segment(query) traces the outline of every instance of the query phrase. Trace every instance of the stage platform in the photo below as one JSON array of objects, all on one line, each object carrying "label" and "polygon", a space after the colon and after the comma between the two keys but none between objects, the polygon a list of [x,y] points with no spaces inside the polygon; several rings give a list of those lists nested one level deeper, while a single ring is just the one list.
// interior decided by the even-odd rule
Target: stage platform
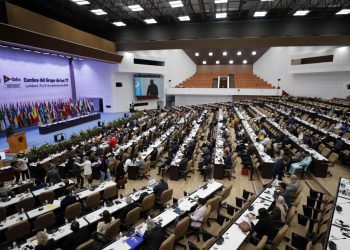
[{"label": "stage platform", "polygon": [[[65,133],[68,140],[73,133],[76,134],[83,130],[86,130],[90,128],[96,127],[98,120],[88,122],[72,127],[46,134],[39,134],[39,130],[38,126],[22,129],[19,131],[25,131],[27,136],[27,142],[29,148],[34,146],[37,147],[41,146],[47,143],[51,144],[55,144],[54,139],[54,135],[60,133]],[[124,117],[124,113],[100,113],[101,117],[101,120],[105,121],[106,125],[110,121],[120,118]],[[0,137],[0,152],[8,148],[7,137]]]}]

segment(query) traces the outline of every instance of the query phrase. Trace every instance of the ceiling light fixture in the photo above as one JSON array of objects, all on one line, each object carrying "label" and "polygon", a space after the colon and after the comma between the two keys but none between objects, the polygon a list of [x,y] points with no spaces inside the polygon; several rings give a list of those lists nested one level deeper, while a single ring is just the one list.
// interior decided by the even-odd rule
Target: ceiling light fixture
[{"label": "ceiling light fixture", "polygon": [[256,51],[252,51],[252,55],[256,55]]},{"label": "ceiling light fixture", "polygon": [[217,59],[216,64],[220,64],[220,60],[219,62]]},{"label": "ceiling light fixture", "polygon": [[237,54],[239,56],[242,54],[241,51],[238,51]]},{"label": "ceiling light fixture", "polygon": [[125,23],[121,21],[116,21],[118,22],[113,22],[114,25],[119,27],[126,26],[126,24]]},{"label": "ceiling light fixture", "polygon": [[245,60],[247,59],[243,60],[243,64],[247,64],[247,60]]},{"label": "ceiling light fixture", "polygon": [[153,18],[148,18],[150,19],[145,19],[144,22],[148,24],[154,24],[158,22]]},{"label": "ceiling light fixture", "polygon": [[219,19],[226,18],[227,17],[227,13],[225,12],[223,13],[216,13],[216,18]]},{"label": "ceiling light fixture", "polygon": [[223,53],[223,56],[227,56],[227,52],[225,50]]},{"label": "ceiling light fixture", "polygon": [[177,0],[179,1],[169,1],[169,3],[173,9],[174,8],[183,7],[184,6],[182,2],[183,1]]},{"label": "ceiling light fixture", "polygon": [[267,12],[268,11],[257,11],[254,13],[254,17],[262,17],[266,16]]},{"label": "ceiling light fixture", "polygon": [[196,51],[195,56],[199,56],[199,53],[197,52]]},{"label": "ceiling light fixture", "polygon": [[338,15],[343,15],[350,14],[350,9],[343,9],[339,11],[335,14]]},{"label": "ceiling light fixture", "polygon": [[261,2],[264,2],[273,1],[275,0],[261,0]]},{"label": "ceiling light fixture", "polygon": [[308,10],[300,10],[296,11],[293,15],[294,16],[303,16],[307,15],[310,11]]},{"label": "ceiling light fixture", "polygon": [[143,11],[144,9],[139,5],[132,5],[128,6],[128,8],[135,12],[139,11]]},{"label": "ceiling light fixture", "polygon": [[228,0],[215,0],[215,2],[213,3],[218,4],[223,3],[227,3]]},{"label": "ceiling light fixture", "polygon": [[90,4],[90,2],[85,0],[71,0],[78,5],[86,5]]},{"label": "ceiling light fixture", "polygon": [[106,15],[107,13],[101,9],[94,9],[90,11],[96,15]]},{"label": "ceiling light fixture", "polygon": [[229,64],[233,64],[233,62],[235,61],[231,60],[230,59]]},{"label": "ceiling light fixture", "polygon": [[188,16],[180,16],[177,18],[181,21],[190,21],[190,17]]},{"label": "ceiling light fixture", "polygon": [[211,56],[213,55],[213,52],[210,52],[208,53],[210,57]]},{"label": "ceiling light fixture", "polygon": [[203,60],[202,64],[206,64],[208,62],[204,61]]}]

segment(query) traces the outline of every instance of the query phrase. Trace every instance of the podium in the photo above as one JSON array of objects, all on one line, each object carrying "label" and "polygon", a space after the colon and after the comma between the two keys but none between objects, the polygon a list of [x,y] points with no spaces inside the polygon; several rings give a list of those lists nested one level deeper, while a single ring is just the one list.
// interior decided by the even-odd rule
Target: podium
[{"label": "podium", "polygon": [[8,138],[7,138],[11,153],[18,153],[27,149],[28,147],[27,143],[26,134],[25,132],[22,132],[8,136]]}]

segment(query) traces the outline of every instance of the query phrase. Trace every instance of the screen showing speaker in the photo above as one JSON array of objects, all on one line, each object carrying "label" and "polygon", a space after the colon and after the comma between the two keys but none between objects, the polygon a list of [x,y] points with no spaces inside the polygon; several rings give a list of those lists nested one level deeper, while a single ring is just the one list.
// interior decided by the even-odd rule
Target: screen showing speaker
[{"label": "screen showing speaker", "polygon": [[66,140],[66,134],[65,133],[62,133],[54,135],[54,141],[56,142],[60,142]]},{"label": "screen showing speaker", "polygon": [[98,120],[98,127],[103,127],[105,125],[105,121],[104,120],[100,120],[99,122]]},{"label": "screen showing speaker", "polygon": [[164,87],[164,79],[162,75],[144,75],[139,74],[134,76],[135,96],[138,97],[148,97],[153,98],[162,99],[163,95]]}]

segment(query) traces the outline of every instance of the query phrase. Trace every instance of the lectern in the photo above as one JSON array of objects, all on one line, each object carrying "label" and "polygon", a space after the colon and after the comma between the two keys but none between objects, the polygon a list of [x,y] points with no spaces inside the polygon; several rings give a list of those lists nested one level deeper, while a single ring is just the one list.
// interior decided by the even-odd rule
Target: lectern
[{"label": "lectern", "polygon": [[28,147],[27,143],[26,134],[25,132],[21,132],[16,134],[11,135],[7,138],[11,153],[18,153],[27,149]]}]

